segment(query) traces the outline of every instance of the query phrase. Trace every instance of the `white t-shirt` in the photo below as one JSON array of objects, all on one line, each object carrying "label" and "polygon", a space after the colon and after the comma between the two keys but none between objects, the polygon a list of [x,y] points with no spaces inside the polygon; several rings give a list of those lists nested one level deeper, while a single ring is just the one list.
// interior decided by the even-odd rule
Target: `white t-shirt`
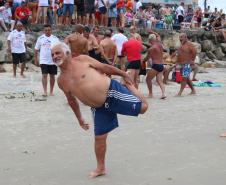
[{"label": "white t-shirt", "polygon": [[[98,8],[103,7],[104,7],[104,5],[101,0],[98,0]],[[106,4],[106,0],[103,0],[105,4]]]},{"label": "white t-shirt", "polygon": [[74,4],[74,0],[64,0],[64,4]]},{"label": "white t-shirt", "polygon": [[[177,13],[177,16],[181,16],[179,15],[184,16],[185,12],[184,8],[181,6],[179,6],[176,11],[177,11],[178,15]],[[181,11],[182,9],[183,13],[181,13]]]},{"label": "white t-shirt", "polygon": [[23,1],[21,0],[15,0],[12,2],[17,3],[21,3]]},{"label": "white t-shirt", "polygon": [[39,64],[55,65],[54,64],[52,60],[51,53],[51,45],[56,42],[59,42],[59,39],[56,37],[52,35],[49,37],[45,37],[47,36],[43,35],[38,38],[35,46],[35,50],[40,50],[40,59]]},{"label": "white t-shirt", "polygon": [[[0,18],[4,19],[5,20],[9,20],[9,17],[12,17],[11,9],[9,8],[5,10],[4,10],[1,12],[0,13]],[[0,8],[0,9],[4,9],[5,7],[3,6],[1,7]]]},{"label": "white t-shirt", "polygon": [[117,47],[118,56],[122,56],[121,55],[122,46],[124,42],[128,41],[127,37],[122,34],[123,33],[120,33],[113,35],[111,38],[115,43]]},{"label": "white t-shirt", "polygon": [[11,32],[8,37],[7,40],[11,41],[11,52],[14,53],[25,53],[25,47],[24,43],[26,42],[25,32],[23,31],[17,32],[19,31],[15,30]]},{"label": "white t-shirt", "polygon": [[39,0],[39,2],[38,6],[48,6],[48,0]]},{"label": "white t-shirt", "polygon": [[136,12],[137,14],[137,10],[138,10],[141,5],[142,7],[142,3],[139,1],[137,2],[136,3]]}]

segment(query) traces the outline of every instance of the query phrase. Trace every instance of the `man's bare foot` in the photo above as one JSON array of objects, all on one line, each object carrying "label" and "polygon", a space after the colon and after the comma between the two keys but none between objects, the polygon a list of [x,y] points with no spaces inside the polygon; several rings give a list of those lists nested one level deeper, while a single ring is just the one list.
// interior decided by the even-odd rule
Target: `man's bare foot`
[{"label": "man's bare foot", "polygon": [[153,98],[153,96],[154,95],[150,94],[144,97],[147,99],[150,98]]},{"label": "man's bare foot", "polygon": [[44,97],[47,97],[47,93],[44,92],[45,93],[41,95]]},{"label": "man's bare foot", "polygon": [[160,86],[159,85],[156,81],[155,84],[156,86]]},{"label": "man's bare foot", "polygon": [[21,75],[21,77],[25,78],[27,77],[23,74],[19,74]]},{"label": "man's bare foot", "polygon": [[222,133],[224,134],[219,134],[220,137],[226,137],[226,133]]},{"label": "man's bare foot", "polygon": [[160,97],[160,99],[165,99],[166,98],[166,94],[165,93],[161,95],[163,96]]},{"label": "man's bare foot", "polygon": [[56,96],[51,92],[49,95],[52,96]]},{"label": "man's bare foot", "polygon": [[90,178],[94,178],[98,176],[105,175],[106,174],[106,170],[102,170],[96,169],[96,170],[88,174],[89,179]]},{"label": "man's bare foot", "polygon": [[13,78],[16,78],[16,75],[13,75]]},{"label": "man's bare foot", "polygon": [[175,95],[175,97],[181,97],[181,94],[177,93],[179,94]]},{"label": "man's bare foot", "polygon": [[69,105],[68,101],[67,103],[64,103],[64,106],[69,106]]},{"label": "man's bare foot", "polygon": [[190,91],[192,92],[188,94],[190,95],[196,94],[196,91]]},{"label": "man's bare foot", "polygon": [[[120,83],[121,85],[126,86],[126,83],[123,78],[121,78]],[[130,71],[126,71],[127,74],[131,75],[131,72]]]}]

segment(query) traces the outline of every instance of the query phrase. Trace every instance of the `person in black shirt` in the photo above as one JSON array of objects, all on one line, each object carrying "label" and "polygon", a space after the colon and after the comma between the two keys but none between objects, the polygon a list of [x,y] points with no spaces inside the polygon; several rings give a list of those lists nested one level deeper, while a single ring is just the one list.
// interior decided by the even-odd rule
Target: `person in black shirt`
[{"label": "person in black shirt", "polygon": [[221,32],[224,38],[224,41],[226,41],[226,30],[222,29],[221,18],[216,18],[218,19],[214,22],[213,27],[214,25],[214,31],[217,32]]}]

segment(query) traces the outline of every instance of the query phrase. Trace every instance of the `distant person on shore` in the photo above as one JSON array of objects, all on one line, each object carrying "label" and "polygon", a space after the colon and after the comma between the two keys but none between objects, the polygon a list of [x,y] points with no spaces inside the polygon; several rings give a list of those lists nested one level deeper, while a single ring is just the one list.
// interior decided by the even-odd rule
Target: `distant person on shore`
[{"label": "distant person on shore", "polygon": [[16,78],[16,72],[17,64],[21,63],[21,71],[20,75],[24,78],[26,77],[23,72],[24,72],[25,67],[26,63],[26,59],[27,47],[25,33],[22,29],[23,29],[23,24],[20,22],[18,22],[16,26],[16,30],[12,31],[9,35],[7,39],[8,48],[8,52],[11,53],[12,53],[13,67],[13,78]]},{"label": "distant person on shore", "polygon": [[[96,39],[99,46],[100,45],[100,41],[104,39],[99,35],[99,27],[98,26],[94,26],[93,31],[93,35]],[[97,48],[99,49],[95,50],[95,59],[99,61],[100,62],[102,62],[101,51],[100,53],[100,48]]]},{"label": "distant person on shore", "polygon": [[164,99],[166,98],[165,87],[162,80],[163,72],[164,68],[163,61],[163,47],[160,39],[161,39],[159,35],[155,32],[151,31],[148,27],[147,32],[148,33],[150,34],[148,39],[152,46],[148,51],[148,53],[146,57],[143,60],[141,64],[143,65],[147,65],[145,64],[151,57],[152,59],[152,64],[151,69],[150,69],[146,78],[146,82],[148,87],[149,93],[146,97],[147,98],[153,98],[152,84],[152,80],[156,75],[156,80],[162,91],[162,95],[160,98],[160,99]]},{"label": "distant person on shore", "polygon": [[[110,30],[106,30],[104,34],[104,38],[100,43],[100,49],[102,57],[103,58],[102,63],[107,64],[113,66],[116,64],[117,57],[118,55],[117,51],[117,47],[113,40],[111,40],[111,34]],[[110,78],[110,74],[106,74],[109,75]]]},{"label": "distant person on shore", "polygon": [[124,33],[123,29],[119,28],[118,29],[118,33],[113,35],[111,39],[115,42],[116,46],[117,46],[118,56],[117,60],[120,61],[121,70],[126,71],[125,66],[125,57],[123,56],[121,56],[121,52],[123,43],[124,43],[129,40],[127,38],[125,35],[122,34]]},{"label": "distant person on shore", "polygon": [[[86,123],[81,113],[78,100],[79,100],[84,104],[91,107],[92,115],[94,124],[95,140],[95,151],[97,163],[97,168],[92,172],[88,174],[88,178],[94,178],[98,176],[106,174],[105,161],[107,146],[106,140],[109,132],[118,127],[118,123],[117,114],[137,116],[146,112],[148,108],[148,104],[143,95],[132,85],[133,81],[127,73],[112,66],[103,64],[92,58],[84,55],[71,59],[71,55],[69,47],[63,43],[57,43],[51,50],[52,59],[57,66],[62,70],[58,78],[58,86],[64,93],[81,127],[85,130],[89,130],[89,124]],[[121,81],[126,87],[124,87],[118,82],[104,75],[103,73],[114,75],[118,75],[122,77]]]},{"label": "distant person on shore", "polygon": [[179,36],[180,42],[181,42],[181,46],[179,47],[178,52],[177,60],[180,68],[180,72],[182,77],[181,86],[180,90],[176,96],[177,97],[181,96],[184,89],[187,84],[188,84],[191,89],[191,93],[189,95],[197,94],[196,93],[192,82],[190,79],[190,73],[192,70],[194,65],[195,65],[194,61],[196,57],[197,52],[195,47],[192,43],[188,41],[187,36],[185,33],[181,33]]},{"label": "distant person on shore", "polygon": [[[43,95],[41,96],[46,97],[47,97],[47,78],[49,73],[50,79],[50,96],[54,96],[53,91],[54,86],[55,82],[55,75],[57,75],[57,66],[53,63],[51,55],[51,45],[56,42],[59,42],[59,39],[55,36],[51,34],[52,32],[52,30],[51,25],[45,24],[44,27],[44,35],[40,36],[37,40],[35,47],[34,54],[35,64],[36,66],[40,66],[42,71],[42,83],[44,91]],[[38,51],[40,51],[40,57],[39,62],[37,57],[37,55],[38,57]]]},{"label": "distant person on shore", "polygon": [[129,71],[131,75],[134,82],[134,87],[138,89],[139,82],[139,72],[141,67],[141,63],[140,54],[142,46],[141,42],[140,42],[135,39],[135,35],[132,33],[131,32],[128,36],[128,41],[124,42],[122,46],[121,55],[121,56],[125,56],[125,52],[127,56],[127,71]]},{"label": "distant person on shore", "polygon": [[80,24],[77,24],[75,27],[75,33],[67,36],[64,42],[67,44],[71,44],[70,45],[71,50],[72,58],[74,58],[80,55],[84,54],[88,55],[88,42],[86,38],[82,35],[84,27]]},{"label": "distant person on shore", "polygon": [[83,36],[87,39],[88,43],[88,50],[89,56],[95,59],[95,50],[99,49],[99,46],[96,39],[93,35],[90,35],[90,28],[87,26],[85,26],[83,30]]}]

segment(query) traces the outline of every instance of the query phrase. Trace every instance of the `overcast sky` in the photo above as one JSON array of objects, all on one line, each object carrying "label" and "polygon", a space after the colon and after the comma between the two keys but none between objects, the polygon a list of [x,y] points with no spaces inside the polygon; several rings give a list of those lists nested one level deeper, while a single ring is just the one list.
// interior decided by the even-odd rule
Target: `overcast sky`
[{"label": "overcast sky", "polygon": [[[218,11],[221,9],[223,9],[223,12],[226,13],[226,0],[207,0],[207,6],[210,6],[210,8],[213,12],[214,10],[214,8],[217,7]],[[204,9],[204,0],[198,0],[198,3],[201,8]]]}]

